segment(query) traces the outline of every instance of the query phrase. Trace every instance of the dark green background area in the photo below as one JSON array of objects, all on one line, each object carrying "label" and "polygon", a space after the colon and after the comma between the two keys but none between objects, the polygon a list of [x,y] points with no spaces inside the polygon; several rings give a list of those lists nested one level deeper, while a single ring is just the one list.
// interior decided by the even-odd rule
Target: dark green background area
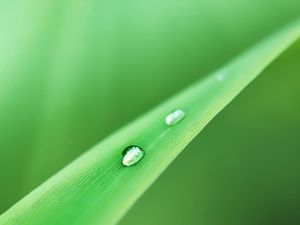
[{"label": "dark green background area", "polygon": [[[12,0],[0,2],[0,208],[2,212],[50,176],[105,137],[173,94],[226,63],[231,59],[263,38],[299,16],[300,1],[254,0],[250,1],[226,0],[203,1],[193,0],[132,0],[124,1],[102,0],[21,0]],[[300,69],[300,46],[298,42],[282,56],[210,123],[206,129],[190,144],[186,150],[168,169],[133,208],[121,223],[125,225],[144,224],[203,224],[207,225],[224,224],[236,225],[243,224],[299,224],[300,192],[300,152],[300,105],[299,101]]]}]

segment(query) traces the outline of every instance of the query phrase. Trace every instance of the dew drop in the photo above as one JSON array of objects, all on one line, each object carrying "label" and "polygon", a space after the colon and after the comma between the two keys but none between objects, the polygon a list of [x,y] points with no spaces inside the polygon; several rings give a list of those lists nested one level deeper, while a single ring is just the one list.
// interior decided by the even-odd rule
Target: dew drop
[{"label": "dew drop", "polygon": [[217,81],[221,82],[224,81],[228,73],[225,69],[220,70],[218,73],[217,73],[215,77]]},{"label": "dew drop", "polygon": [[185,116],[185,112],[184,111],[180,109],[176,109],[166,116],[165,121],[166,125],[171,126],[175,125],[181,121]]},{"label": "dew drop", "polygon": [[217,74],[216,78],[218,82],[219,80],[220,82],[224,80],[225,76],[224,78],[224,74]]},{"label": "dew drop", "polygon": [[136,146],[127,146],[122,153],[123,155],[122,163],[123,165],[128,167],[133,165],[139,162],[143,157],[145,153],[144,152],[140,147]]}]

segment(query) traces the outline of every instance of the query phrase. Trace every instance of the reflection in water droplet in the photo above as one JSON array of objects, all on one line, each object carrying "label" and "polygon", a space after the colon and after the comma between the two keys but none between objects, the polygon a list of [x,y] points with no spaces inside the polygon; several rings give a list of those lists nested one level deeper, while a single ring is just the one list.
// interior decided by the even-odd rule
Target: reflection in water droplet
[{"label": "reflection in water droplet", "polygon": [[144,152],[140,147],[136,146],[127,146],[122,153],[123,155],[122,164],[126,166],[131,166],[139,162],[143,157],[144,156]]},{"label": "reflection in water droplet", "polygon": [[172,111],[171,113],[167,115],[165,119],[165,123],[169,126],[172,126],[176,124],[182,120],[185,116],[185,112],[183,110],[179,109]]}]

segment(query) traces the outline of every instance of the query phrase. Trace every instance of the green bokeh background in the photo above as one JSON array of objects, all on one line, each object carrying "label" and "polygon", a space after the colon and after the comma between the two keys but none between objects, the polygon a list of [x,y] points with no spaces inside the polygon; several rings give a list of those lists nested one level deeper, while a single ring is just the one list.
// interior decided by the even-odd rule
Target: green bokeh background
[{"label": "green bokeh background", "polygon": [[[119,128],[175,93],[224,64],[263,38],[299,16],[300,2],[296,0],[201,0],[127,0],[123,1],[105,0],[2,0],[0,6],[0,211],[4,211],[15,202],[89,148]],[[300,42],[298,42],[274,63],[221,113],[204,130],[146,193],[121,222],[125,225],[156,224],[192,225],[196,224],[215,225],[237,225],[300,224],[300,137],[300,75]]]}]

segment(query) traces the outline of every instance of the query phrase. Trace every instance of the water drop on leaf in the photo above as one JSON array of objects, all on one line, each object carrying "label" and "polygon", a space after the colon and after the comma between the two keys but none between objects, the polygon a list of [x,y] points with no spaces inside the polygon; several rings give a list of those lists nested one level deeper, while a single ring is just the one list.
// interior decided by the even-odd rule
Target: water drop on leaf
[{"label": "water drop on leaf", "polygon": [[171,126],[175,125],[176,124],[182,120],[185,116],[185,112],[183,110],[179,109],[172,111],[171,113],[166,116],[165,121],[166,125]]},{"label": "water drop on leaf", "polygon": [[123,154],[122,164],[125,166],[131,166],[139,162],[143,157],[145,153],[144,152],[140,147],[136,146],[129,146],[125,148],[122,154]]}]

